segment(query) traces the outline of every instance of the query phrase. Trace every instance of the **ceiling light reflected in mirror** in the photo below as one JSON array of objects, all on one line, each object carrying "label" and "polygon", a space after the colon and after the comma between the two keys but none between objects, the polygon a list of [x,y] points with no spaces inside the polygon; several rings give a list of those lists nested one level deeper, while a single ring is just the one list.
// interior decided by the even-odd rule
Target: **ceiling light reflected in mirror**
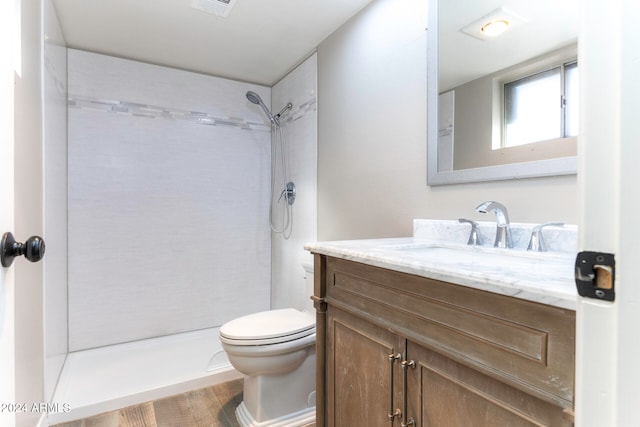
[{"label": "ceiling light reflected in mirror", "polygon": [[492,21],[482,26],[481,31],[484,34],[489,37],[495,37],[505,32],[509,27],[510,23],[506,20],[495,20],[497,21]]},{"label": "ceiling light reflected in mirror", "polygon": [[468,35],[481,40],[487,40],[493,38],[526,22],[525,19],[503,8],[498,8],[485,15],[462,28],[460,31]]}]

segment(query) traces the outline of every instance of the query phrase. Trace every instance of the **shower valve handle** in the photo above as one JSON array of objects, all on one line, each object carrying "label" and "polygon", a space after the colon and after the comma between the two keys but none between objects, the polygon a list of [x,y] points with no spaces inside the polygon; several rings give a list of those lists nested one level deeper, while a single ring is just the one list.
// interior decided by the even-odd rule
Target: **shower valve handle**
[{"label": "shower valve handle", "polygon": [[283,189],[278,199],[278,204],[284,196],[287,191],[286,189]]},{"label": "shower valve handle", "polygon": [[289,205],[293,205],[294,202],[296,197],[296,188],[294,183],[290,181],[291,182],[287,182],[285,189],[283,189],[278,199],[278,204],[283,197],[285,198],[285,199]]}]

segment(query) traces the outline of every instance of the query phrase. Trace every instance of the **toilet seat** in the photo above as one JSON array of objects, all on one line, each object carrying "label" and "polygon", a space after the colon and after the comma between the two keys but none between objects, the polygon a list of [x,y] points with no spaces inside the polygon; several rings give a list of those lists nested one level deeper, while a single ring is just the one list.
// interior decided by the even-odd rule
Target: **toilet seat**
[{"label": "toilet seat", "polygon": [[238,318],[223,325],[220,329],[220,338],[223,343],[238,346],[257,346],[282,343],[303,338],[315,333],[315,316],[311,313],[303,312],[290,308],[255,313]]}]

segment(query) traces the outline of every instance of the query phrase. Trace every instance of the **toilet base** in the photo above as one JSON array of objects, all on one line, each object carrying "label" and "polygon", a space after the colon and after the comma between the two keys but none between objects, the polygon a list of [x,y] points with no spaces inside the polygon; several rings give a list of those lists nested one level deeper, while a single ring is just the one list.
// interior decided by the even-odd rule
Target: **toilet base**
[{"label": "toilet base", "polygon": [[[246,426],[262,426],[264,421],[285,419],[290,414],[297,414],[309,408],[315,407],[315,344],[304,350],[303,362],[297,368],[290,372],[278,375],[266,375],[248,376],[244,377],[243,394],[243,404],[247,413],[251,414],[251,419],[254,423]],[[282,424],[286,426],[301,426],[305,424]],[[268,427],[273,424],[263,424]]]},{"label": "toilet base", "polygon": [[277,418],[260,422],[256,421],[247,408],[244,401],[235,410],[237,420],[241,427],[300,427],[314,425],[315,421],[315,407],[310,407],[300,411],[282,416]]}]

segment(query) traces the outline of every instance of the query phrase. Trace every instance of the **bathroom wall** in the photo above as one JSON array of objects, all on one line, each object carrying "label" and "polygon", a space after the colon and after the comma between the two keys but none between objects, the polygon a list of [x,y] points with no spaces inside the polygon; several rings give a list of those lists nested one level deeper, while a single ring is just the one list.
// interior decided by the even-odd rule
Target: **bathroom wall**
[{"label": "bathroom wall", "polygon": [[318,226],[318,240],[402,236],[412,235],[412,218],[449,219],[463,217],[479,220],[492,220],[473,211],[476,205],[485,200],[497,200],[507,205],[513,222],[539,222],[555,220],[577,223],[576,177],[571,176],[434,187],[426,186],[426,84],[427,2],[423,0],[376,0],[325,40],[318,47]]},{"label": "bathroom wall", "polygon": [[[290,179],[295,183],[297,189],[295,202],[292,207],[293,215],[293,228],[289,239],[284,239],[282,234],[274,233],[272,237],[272,308],[294,307],[299,309],[312,308],[310,298],[311,292],[305,288],[303,264],[313,265],[313,258],[303,247],[305,243],[317,241],[317,55],[313,54],[272,88],[272,111],[278,112],[290,101],[293,105],[292,110],[284,116],[281,122],[289,164]],[[278,194],[281,190],[281,171],[277,170],[276,181]]]},{"label": "bathroom wall", "polygon": [[270,145],[270,127],[262,111],[245,98],[246,90],[256,91],[269,105],[269,88],[75,50],[68,50],[69,94],[69,346],[71,351],[216,326],[243,314],[268,309],[270,305],[270,232],[268,220]]},{"label": "bathroom wall", "polygon": [[67,329],[67,98],[67,51],[65,43],[54,8],[50,0],[43,1],[44,27],[43,97],[44,105],[43,109],[44,179],[44,236],[48,251],[43,261],[44,266],[45,364],[45,401],[50,401],[67,353],[68,344]]}]

